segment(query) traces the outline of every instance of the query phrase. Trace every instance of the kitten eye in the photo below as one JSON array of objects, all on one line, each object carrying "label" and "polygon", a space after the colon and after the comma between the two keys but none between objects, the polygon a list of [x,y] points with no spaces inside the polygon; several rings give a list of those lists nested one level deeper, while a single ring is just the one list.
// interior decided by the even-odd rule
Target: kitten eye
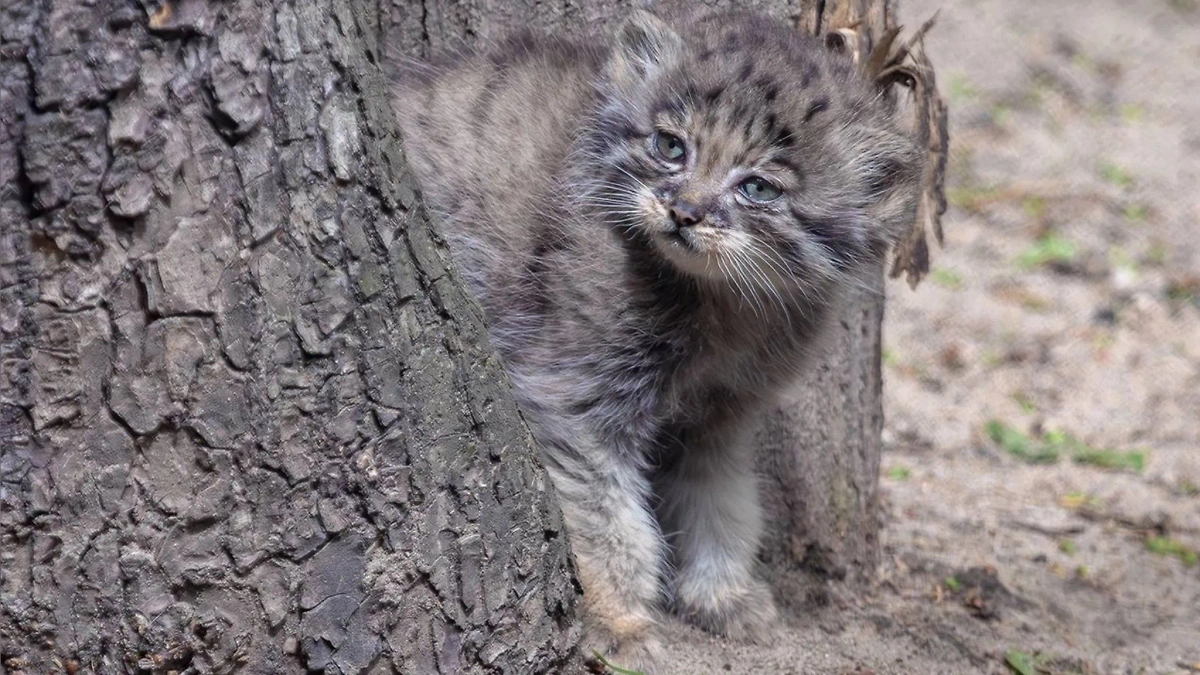
[{"label": "kitten eye", "polygon": [[686,154],[685,144],[679,137],[665,132],[656,132],[654,139],[654,146],[655,150],[662,158],[672,162],[682,162]]},{"label": "kitten eye", "polygon": [[753,176],[743,181],[739,186],[740,192],[751,201],[758,203],[767,203],[777,199],[781,196],[782,191],[761,177]]}]

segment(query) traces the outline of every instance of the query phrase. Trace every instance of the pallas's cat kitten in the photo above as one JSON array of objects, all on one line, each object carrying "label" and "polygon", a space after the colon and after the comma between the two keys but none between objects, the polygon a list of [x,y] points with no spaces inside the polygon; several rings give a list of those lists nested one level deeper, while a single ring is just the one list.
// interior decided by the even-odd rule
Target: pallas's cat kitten
[{"label": "pallas's cat kitten", "polygon": [[669,19],[638,9],[610,44],[522,36],[481,51],[403,65],[393,90],[409,161],[460,269],[485,309],[490,328],[559,496],[583,585],[591,644],[634,662],[654,650],[656,613],[662,605],[716,633],[753,640],[767,634],[778,619],[771,595],[753,571],[762,526],[748,438],[757,416],[805,364],[844,290],[877,272],[890,243],[913,221],[919,177],[919,153],[895,122],[889,101],[859,74],[849,57],[826,51],[821,42],[765,17],[738,13]]}]

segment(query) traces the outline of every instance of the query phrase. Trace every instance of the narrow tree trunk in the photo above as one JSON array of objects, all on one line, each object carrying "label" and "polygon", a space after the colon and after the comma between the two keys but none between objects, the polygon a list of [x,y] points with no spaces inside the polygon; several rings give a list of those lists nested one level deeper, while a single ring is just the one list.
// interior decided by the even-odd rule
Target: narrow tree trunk
[{"label": "narrow tree trunk", "polygon": [[825,358],[800,381],[782,406],[768,415],[759,434],[759,465],[764,493],[764,510],[769,527],[762,554],[775,575],[798,569],[825,578],[854,578],[870,572],[877,560],[879,518],[878,487],[883,419],[880,359],[882,321],[884,306],[882,269],[874,289],[857,291],[842,312]]},{"label": "narrow tree trunk", "polygon": [[0,588],[0,672],[229,672],[244,664],[248,672],[562,672],[574,646],[576,590],[556,504],[473,304],[462,294],[426,221],[408,177],[380,72],[379,7],[354,0],[6,0],[0,4]]}]

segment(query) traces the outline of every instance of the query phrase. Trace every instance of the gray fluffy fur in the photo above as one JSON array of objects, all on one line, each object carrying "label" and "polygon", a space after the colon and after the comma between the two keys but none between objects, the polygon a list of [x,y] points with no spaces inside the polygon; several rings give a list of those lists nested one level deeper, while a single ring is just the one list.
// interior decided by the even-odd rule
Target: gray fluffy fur
[{"label": "gray fluffy fur", "polygon": [[[914,216],[919,176],[917,148],[896,126],[890,102],[860,76],[848,58],[825,51],[820,42],[764,17],[742,13],[666,18],[637,10],[607,47],[525,35],[480,51],[456,53],[430,63],[404,63],[394,85],[395,104],[412,168],[461,269],[482,306],[561,501],[583,586],[592,644],[628,662],[643,663],[653,656],[657,613],[664,605],[711,631],[744,639],[762,639],[778,620],[770,592],[753,571],[762,525],[747,438],[757,417],[808,361],[841,294],[871,273]],[[756,203],[739,186],[752,174],[783,191],[772,203]],[[687,150],[681,161],[659,152],[663,133],[680,139]]]}]

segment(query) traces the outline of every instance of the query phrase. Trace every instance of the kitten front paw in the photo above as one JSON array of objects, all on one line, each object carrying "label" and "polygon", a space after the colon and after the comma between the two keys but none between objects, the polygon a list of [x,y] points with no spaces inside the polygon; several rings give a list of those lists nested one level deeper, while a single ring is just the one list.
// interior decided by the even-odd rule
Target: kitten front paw
[{"label": "kitten front paw", "polygon": [[781,620],[769,588],[764,582],[754,579],[747,582],[733,586],[704,589],[704,592],[695,592],[700,589],[681,589],[677,595],[678,611],[683,619],[706,630],[735,640],[760,644],[768,642],[778,631]]},{"label": "kitten front paw", "polygon": [[585,628],[581,648],[586,659],[590,661],[597,661],[594,654],[599,654],[608,664],[632,671],[649,672],[658,662],[664,647],[657,633],[657,623],[652,620],[638,616],[627,616],[601,622],[593,618],[585,621]]}]

